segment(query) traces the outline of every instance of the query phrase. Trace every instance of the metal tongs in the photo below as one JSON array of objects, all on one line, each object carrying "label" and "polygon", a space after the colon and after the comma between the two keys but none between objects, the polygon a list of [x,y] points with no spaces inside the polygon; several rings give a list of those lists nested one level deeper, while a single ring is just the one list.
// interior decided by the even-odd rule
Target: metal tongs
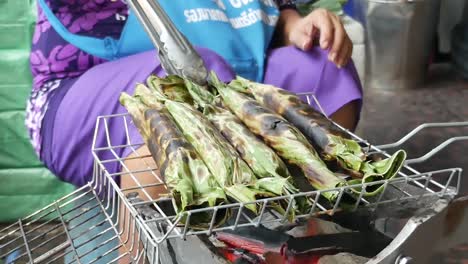
[{"label": "metal tongs", "polygon": [[157,0],[127,0],[131,8],[145,29],[154,44],[158,50],[159,57],[163,68],[168,74],[175,74],[188,79],[200,85],[206,84],[208,73],[203,61],[201,57],[187,39],[176,27],[160,5]]}]

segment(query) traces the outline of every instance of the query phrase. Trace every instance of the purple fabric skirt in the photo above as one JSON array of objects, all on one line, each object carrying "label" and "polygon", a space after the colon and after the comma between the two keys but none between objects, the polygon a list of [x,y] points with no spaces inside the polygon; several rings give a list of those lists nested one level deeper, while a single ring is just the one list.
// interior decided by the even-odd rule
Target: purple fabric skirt
[{"label": "purple fabric skirt", "polygon": [[[60,178],[77,186],[81,186],[91,180],[93,171],[93,156],[91,151],[97,116],[125,113],[125,108],[121,106],[118,100],[122,91],[132,94],[136,83],[144,82],[149,75],[153,73],[161,76],[166,75],[157,58],[156,52],[152,51],[131,56],[115,61],[103,63],[92,68],[79,77],[67,80],[64,84],[52,97],[47,111],[45,115],[41,131],[43,140],[42,145],[41,158],[47,167]],[[270,51],[268,55],[264,82],[298,93],[305,92],[314,92],[327,115],[330,115],[349,102],[362,99],[362,91],[357,73],[352,62],[340,70],[332,63],[327,60],[327,52],[317,47],[306,53],[293,47],[285,47]],[[234,74],[228,65],[217,55],[205,49],[198,49],[208,69],[216,72],[224,82],[234,78]],[[122,145],[127,143],[126,132],[121,122],[109,122],[108,126],[113,145]],[[136,142],[143,142],[138,132],[133,126],[129,126],[129,137]],[[105,133],[99,133],[96,139],[96,146],[107,146]],[[107,165],[107,170],[111,173],[119,172],[121,168],[116,161]],[[114,149],[119,157],[125,157],[131,153],[131,148]],[[103,152],[101,159],[113,158],[111,152]]]}]

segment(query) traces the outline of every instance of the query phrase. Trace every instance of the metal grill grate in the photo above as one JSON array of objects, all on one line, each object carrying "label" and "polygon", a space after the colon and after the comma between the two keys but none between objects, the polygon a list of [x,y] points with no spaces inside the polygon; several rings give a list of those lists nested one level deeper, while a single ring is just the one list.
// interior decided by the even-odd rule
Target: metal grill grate
[{"label": "metal grill grate", "polygon": [[[121,205],[121,200],[117,194],[114,187],[103,173],[96,172],[92,182],[29,216],[14,223],[0,231],[0,262],[11,263],[96,263],[126,263],[141,263],[145,262],[142,246],[135,238],[140,237],[141,231],[126,207]],[[130,252],[134,253],[133,258],[130,257]]]},{"label": "metal grill grate", "polygon": [[[150,235],[150,239],[157,245],[169,238],[184,238],[189,235],[210,234],[215,231],[238,228],[244,226],[257,226],[261,224],[282,223],[287,220],[287,215],[278,213],[271,210],[273,202],[284,201],[290,207],[294,198],[302,196],[311,198],[314,202],[309,214],[295,216],[299,218],[308,217],[319,214],[332,214],[344,208],[353,210],[359,207],[368,207],[375,209],[382,204],[395,203],[419,199],[423,197],[437,195],[442,196],[446,195],[453,196],[458,192],[461,169],[450,169],[421,173],[406,165],[395,179],[387,180],[326,190],[305,192],[293,195],[264,199],[254,202],[261,205],[260,216],[252,216],[246,209],[246,204],[237,203],[189,211],[184,215],[177,215],[167,209],[171,199],[152,196],[150,189],[159,187],[164,185],[157,173],[156,166],[148,153],[140,153],[139,148],[143,145],[142,141],[131,137],[129,133],[129,127],[133,126],[131,118],[127,113],[100,117],[97,122],[96,136],[105,136],[107,144],[103,146],[93,146],[93,153],[98,166],[106,172],[106,166],[117,162],[122,169],[120,173],[106,174],[111,177],[127,177],[133,183],[130,188],[120,189],[123,195],[127,195],[133,192],[139,193],[139,200],[124,198],[124,203],[142,216],[141,222]],[[211,224],[204,230],[191,230],[190,220],[195,214],[209,213],[212,217]],[[117,127],[125,128],[127,136],[126,144],[114,144],[109,132],[109,127]],[[348,131],[343,129],[355,140],[368,149],[370,153],[380,153],[389,157],[388,153]],[[215,226],[215,218],[228,209],[231,213],[231,221],[221,227]],[[365,197],[363,190],[382,184],[385,190],[375,197]],[[133,159],[143,160],[145,164],[143,169],[133,170],[125,164]],[[327,192],[339,192],[338,198],[335,203],[330,203],[320,195]],[[137,176],[141,173],[150,173],[154,179],[154,183],[149,184],[141,182]],[[305,94],[308,103],[316,105],[321,110],[320,104],[313,95]],[[133,154],[130,158],[119,155],[124,148],[129,148]],[[348,197],[352,190],[361,190],[354,196],[356,200],[350,203]],[[165,231],[155,231],[154,226],[165,226]],[[152,214],[141,214],[142,210],[150,213],[152,209]],[[187,217],[185,224],[181,224],[183,217]],[[105,155],[106,159],[100,158]],[[135,197],[132,193],[131,197]]]},{"label": "metal grill grate", "polygon": [[[129,114],[120,114],[99,117],[97,121],[92,153],[95,159],[94,173],[92,182],[33,214],[7,227],[0,231],[0,262],[15,263],[164,263],[165,244],[180,238],[191,239],[192,235],[209,234],[219,230],[234,229],[245,226],[277,226],[287,221],[287,216],[271,209],[272,202],[283,200],[290,208],[292,199],[300,196],[309,197],[314,201],[309,213],[295,217],[304,218],[319,214],[332,214],[343,209],[352,210],[363,207],[375,210],[383,205],[405,203],[422,200],[426,197],[448,196],[453,198],[458,192],[460,183],[461,169],[449,169],[420,173],[406,164],[396,178],[367,184],[342,187],[328,190],[314,191],[256,201],[261,207],[259,216],[255,216],[249,213],[245,204],[232,203],[216,207],[187,211],[185,225],[181,224],[181,216],[172,212],[171,198],[152,195],[152,189],[164,187],[164,183],[158,175],[154,162],[148,153],[140,153],[139,148],[144,145],[138,135],[131,135],[129,127],[133,126]],[[438,126],[468,126],[468,122],[421,125],[398,142],[377,147],[347,131],[351,136],[371,153],[380,153],[388,157],[389,153],[382,150],[398,147],[413,135],[425,127]],[[203,212],[209,212],[212,216],[211,224],[204,230],[190,229],[190,219]],[[352,202],[348,199],[352,189],[362,190],[377,185],[384,185],[384,191],[376,197],[365,197],[362,191],[355,193]],[[464,140],[465,138],[450,139],[421,158],[409,160],[408,163],[422,162],[455,140]],[[118,142],[111,137],[110,129],[124,129],[126,133],[126,142]],[[215,226],[215,218],[227,210],[231,212],[230,220],[224,226]],[[338,199],[333,204],[320,196],[326,192],[338,192]],[[129,180],[133,184],[125,189],[120,189],[118,183],[119,178]],[[307,102],[321,108],[315,97],[311,95],[304,95]],[[142,182],[138,176],[144,172],[152,176],[152,182]],[[132,161],[145,165],[139,169],[135,170],[128,166]],[[96,145],[98,136],[105,139],[106,145]],[[131,156],[123,156],[124,150],[130,150]],[[119,172],[112,173],[117,167]]]}]

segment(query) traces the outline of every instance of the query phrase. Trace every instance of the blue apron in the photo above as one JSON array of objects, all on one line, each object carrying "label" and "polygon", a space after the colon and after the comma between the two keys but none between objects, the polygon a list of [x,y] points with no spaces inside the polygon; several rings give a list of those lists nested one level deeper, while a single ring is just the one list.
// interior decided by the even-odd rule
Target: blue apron
[{"label": "blue apron", "polygon": [[[279,12],[273,0],[160,0],[159,2],[176,26],[188,39],[195,46],[204,47],[212,50],[219,54],[232,66],[236,73],[246,78],[261,82],[263,77],[266,53],[273,34],[279,16]],[[130,13],[119,39],[108,37],[101,39],[71,33],[67,29],[54,14],[44,0],[38,0],[43,11],[52,26],[67,42],[92,55],[108,60],[113,60],[155,48],[136,17]]]}]

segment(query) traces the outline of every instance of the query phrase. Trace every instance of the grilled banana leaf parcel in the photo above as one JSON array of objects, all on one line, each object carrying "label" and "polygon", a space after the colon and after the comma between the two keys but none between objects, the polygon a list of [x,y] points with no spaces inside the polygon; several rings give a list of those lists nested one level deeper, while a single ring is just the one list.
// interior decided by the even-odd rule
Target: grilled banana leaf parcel
[{"label": "grilled banana leaf parcel", "polygon": [[[282,179],[289,179],[291,176],[286,166],[276,153],[248,129],[237,116],[228,110],[217,106],[212,105],[208,102],[200,101],[203,106],[203,115],[213,124],[238,152],[241,157],[249,166],[253,171],[257,177],[262,178],[273,176]],[[188,89],[194,91],[205,89],[193,83],[188,83]],[[290,186],[290,191],[295,192],[296,188]],[[276,194],[283,194],[281,192]]]},{"label": "grilled banana leaf parcel", "polygon": [[[274,193],[280,195],[294,194],[300,191],[294,186],[292,177],[286,165],[280,157],[268,146],[245,126],[239,118],[230,111],[224,108],[211,104],[213,101],[213,97],[209,95],[207,96],[200,96],[194,97],[196,102],[202,106],[204,115],[221,133],[237,151],[242,159],[246,162],[258,178],[263,178],[274,177],[275,181],[284,182],[284,189],[279,192]],[[206,89],[187,80],[186,85],[191,94],[204,94]],[[296,211],[304,212],[308,206],[306,200],[302,197],[296,199],[298,203],[293,205]]]},{"label": "grilled banana leaf parcel", "polygon": [[[152,107],[148,107],[141,102],[138,98],[132,97],[126,93],[122,93],[120,99],[121,104],[125,106],[145,141],[173,198],[173,204],[176,212],[181,213],[187,210],[209,206],[213,206],[227,203],[227,197],[191,144],[186,141],[171,119],[169,114],[165,108],[161,105],[155,105]],[[192,227],[203,227],[210,223],[212,215],[209,213],[193,214],[190,222]],[[223,224],[229,213],[225,211],[217,214],[217,224]]]},{"label": "grilled banana leaf parcel", "polygon": [[259,206],[250,202],[266,197],[272,197],[283,190],[286,180],[280,181],[269,178],[261,179],[257,179],[252,171],[249,167],[241,158],[236,151],[207,119],[198,111],[193,107],[185,103],[177,102],[168,99],[156,91],[150,91],[150,95],[141,87],[137,87],[136,94],[144,94],[143,98],[147,104],[156,104],[160,101],[164,101],[164,104],[187,140],[192,144],[198,153],[203,159],[206,165],[219,184],[224,190],[228,196],[239,202],[245,203],[249,203],[246,207],[256,213],[258,212]]},{"label": "grilled banana leaf parcel", "polygon": [[339,166],[355,178],[365,178],[366,182],[373,180],[393,178],[400,169],[406,158],[406,153],[402,150],[398,151],[390,158],[380,161],[376,163],[367,159],[366,155],[357,142],[352,139],[325,116],[303,101],[296,95],[285,90],[269,85],[257,83],[239,77],[229,85],[238,91],[243,91],[253,96],[261,105],[266,107],[281,115],[295,126],[311,141],[312,145],[316,148],[323,159],[327,161],[336,160]]},{"label": "grilled banana leaf parcel", "polygon": [[169,99],[174,101],[185,102],[192,105],[193,104],[193,100],[186,88],[184,79],[176,75],[168,75],[167,77],[163,78],[154,75],[150,75],[152,76],[148,77],[146,82],[149,88],[158,91],[164,95]]},{"label": "grilled banana leaf parcel", "polygon": [[[318,190],[331,189],[346,184],[346,182],[334,175],[320,158],[318,154],[302,133],[295,127],[283,118],[270,110],[262,106],[255,100],[230,88],[218,80],[216,76],[212,73],[211,80],[221,96],[225,105],[255,134],[261,136],[267,144],[274,149],[279,156],[300,168],[312,186]],[[338,194],[337,190],[323,193],[323,196],[330,200],[334,200]]]},{"label": "grilled banana leaf parcel", "polygon": [[[361,172],[364,174],[362,179],[353,179],[347,182],[349,184],[360,184],[364,182],[373,182],[386,179],[390,179],[396,176],[403,166],[407,156],[406,152],[403,150],[398,150],[389,158],[378,161],[367,161],[362,164],[361,168]],[[375,185],[369,185],[364,192],[364,196],[371,196],[376,194],[380,192],[383,188],[383,186]],[[360,193],[362,188],[352,188],[351,190],[356,193]]]},{"label": "grilled banana leaf parcel", "polygon": [[241,77],[239,77],[230,83],[230,87],[234,87],[236,90],[245,92],[252,95],[261,105],[268,108],[281,115],[299,129],[310,141],[317,150],[323,159],[327,161],[331,160],[335,160],[345,169],[358,173],[362,162],[366,159],[366,155],[358,143],[351,139],[331,122],[328,118],[321,113],[302,101],[298,96],[285,90],[269,85],[257,83],[248,80]]},{"label": "grilled banana leaf parcel", "polygon": [[185,80],[179,77],[174,75],[170,75],[164,78],[153,75],[147,79],[147,84],[150,89],[158,92],[162,94],[170,100],[178,102],[183,102],[196,107],[200,106],[200,104],[210,104],[215,103],[215,97],[211,91],[209,91],[207,86],[201,87],[198,89],[188,89],[187,86],[192,84],[189,80]]}]

